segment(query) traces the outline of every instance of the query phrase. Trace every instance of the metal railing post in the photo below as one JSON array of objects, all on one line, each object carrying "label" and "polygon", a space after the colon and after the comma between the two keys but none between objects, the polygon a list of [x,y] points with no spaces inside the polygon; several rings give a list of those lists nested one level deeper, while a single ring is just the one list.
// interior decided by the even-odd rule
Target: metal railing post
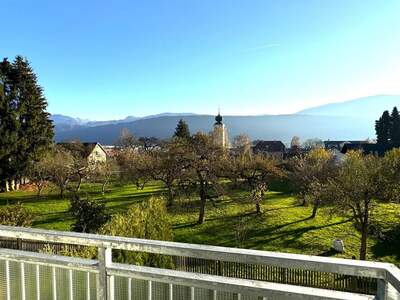
[{"label": "metal railing post", "polygon": [[400,293],[396,291],[394,287],[384,279],[378,279],[377,283],[377,299],[380,300],[400,300]]},{"label": "metal railing post", "polygon": [[106,300],[113,299],[114,292],[113,285],[109,285],[108,282],[107,268],[111,265],[112,261],[112,248],[98,248],[98,262],[99,273],[97,279],[97,288],[96,286],[97,294],[97,300]]}]

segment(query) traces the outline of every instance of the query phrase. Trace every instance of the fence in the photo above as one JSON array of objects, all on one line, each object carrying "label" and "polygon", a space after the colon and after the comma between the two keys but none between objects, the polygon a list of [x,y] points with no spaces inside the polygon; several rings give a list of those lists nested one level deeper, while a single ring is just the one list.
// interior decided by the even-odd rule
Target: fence
[{"label": "fence", "polygon": [[[332,273],[305,270],[264,265],[248,264],[233,262],[227,262],[216,260],[210,260],[188,257],[173,257],[173,267],[175,270],[188,272],[222,276],[287,284],[312,287],[356,293],[374,295],[377,291],[377,279],[358,276],[351,276]],[[54,254],[61,254],[66,252],[63,250],[80,250],[83,246],[58,243],[50,243],[45,241],[23,240],[22,239],[2,238],[0,241],[0,248],[5,248],[37,252],[41,251],[49,246]]]},{"label": "fence", "polygon": [[[0,299],[70,299],[113,299],[145,299],[149,300],[162,299],[220,300],[225,299],[255,300],[262,299],[397,299],[398,295],[396,290],[400,290],[400,270],[390,264],[310,256],[208,246],[127,238],[42,230],[34,229],[0,226],[0,236],[52,243],[80,245],[98,247],[98,255],[96,260],[91,260],[59,256],[8,249],[0,249]],[[343,276],[354,276],[378,280],[376,295],[367,295],[285,284],[229,277],[225,274],[221,275],[212,275],[199,273],[122,264],[112,262],[112,249],[153,253],[227,263],[232,263],[336,274]]]}]

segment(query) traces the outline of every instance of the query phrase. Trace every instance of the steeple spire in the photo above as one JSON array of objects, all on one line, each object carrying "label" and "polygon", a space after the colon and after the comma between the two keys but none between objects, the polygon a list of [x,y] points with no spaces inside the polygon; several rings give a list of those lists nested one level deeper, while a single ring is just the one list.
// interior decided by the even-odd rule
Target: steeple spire
[{"label": "steeple spire", "polygon": [[220,107],[218,107],[218,114],[215,118],[216,123],[214,124],[217,125],[222,125],[222,121],[223,119],[220,113]]}]

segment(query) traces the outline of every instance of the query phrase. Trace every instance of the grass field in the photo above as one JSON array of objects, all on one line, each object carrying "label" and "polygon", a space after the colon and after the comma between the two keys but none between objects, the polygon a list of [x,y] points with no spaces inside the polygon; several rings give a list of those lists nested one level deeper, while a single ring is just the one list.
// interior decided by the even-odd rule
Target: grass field
[{"label": "grass field", "polygon": [[[202,225],[196,225],[198,213],[198,202],[194,199],[178,199],[176,205],[169,210],[170,219],[174,230],[174,241],[275,251],[351,258],[358,257],[359,241],[359,234],[349,219],[332,215],[329,208],[321,208],[316,219],[309,219],[311,208],[298,205],[294,197],[279,187],[267,194],[262,204],[263,213],[259,215],[254,215],[254,207],[248,200],[247,194],[243,191],[238,190],[232,191],[213,205],[208,203],[206,213],[206,222]],[[11,204],[19,202],[33,210],[37,216],[33,227],[60,230],[69,230],[73,220],[68,212],[69,204],[68,197],[61,199],[57,196],[57,192],[51,190],[46,192],[39,199],[34,192],[22,191],[0,194],[0,205]],[[154,183],[146,186],[144,190],[137,190],[131,185],[112,185],[104,197],[100,194],[100,185],[84,184],[82,190],[82,194],[95,199],[104,199],[109,214],[123,212],[129,205],[142,201],[152,195],[162,193],[163,189],[161,185]],[[383,242],[373,238],[368,239],[368,259],[392,262],[400,266],[400,234],[391,241]],[[400,226],[400,204],[380,204],[375,210],[373,222],[386,230]],[[336,254],[331,251],[331,245],[334,238],[344,239],[345,249],[345,254]]]}]

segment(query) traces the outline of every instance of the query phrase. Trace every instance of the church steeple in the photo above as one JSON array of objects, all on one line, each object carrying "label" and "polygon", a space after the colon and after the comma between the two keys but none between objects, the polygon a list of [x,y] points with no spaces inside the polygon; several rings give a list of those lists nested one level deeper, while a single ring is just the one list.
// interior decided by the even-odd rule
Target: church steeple
[{"label": "church steeple", "polygon": [[215,118],[215,121],[213,130],[212,135],[214,143],[214,144],[223,148],[229,148],[229,142],[227,129],[225,125],[222,121],[223,117],[221,116],[220,109],[218,110],[218,114]]},{"label": "church steeple", "polygon": [[215,118],[216,123],[214,124],[217,125],[222,125],[222,121],[223,119],[220,113],[220,108],[218,108],[218,114]]},{"label": "church steeple", "polygon": [[215,122],[216,121],[215,125],[222,125],[222,121],[223,119],[221,115],[220,114],[219,112],[218,114],[215,118]]}]

